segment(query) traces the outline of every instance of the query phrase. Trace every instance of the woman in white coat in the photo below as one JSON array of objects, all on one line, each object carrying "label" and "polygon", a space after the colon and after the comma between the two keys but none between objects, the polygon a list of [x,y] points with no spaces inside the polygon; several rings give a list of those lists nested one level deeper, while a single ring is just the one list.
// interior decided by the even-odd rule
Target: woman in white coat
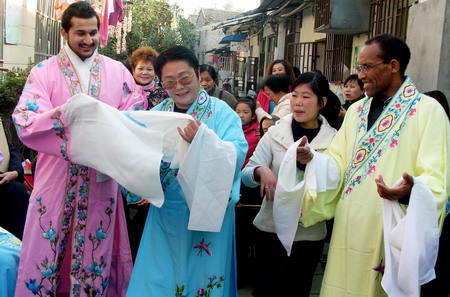
[{"label": "woman in white coat", "polygon": [[[290,104],[293,113],[280,119],[275,126],[271,127],[261,140],[249,162],[243,170],[242,179],[244,184],[251,187],[260,187],[261,197],[264,197],[261,209],[254,221],[254,225],[260,230],[256,247],[258,270],[257,280],[253,294],[258,297],[265,296],[309,296],[315,269],[322,253],[326,231],[325,221],[307,228],[298,226],[291,252],[290,258],[276,235],[272,214],[273,201],[280,165],[289,146],[301,138],[305,136],[314,150],[321,151],[326,149],[334,136],[336,131],[320,113],[337,118],[338,110],[330,112],[330,108],[335,110],[334,106],[327,106],[327,97],[330,92],[328,82],[323,75],[309,72],[301,75],[294,84]],[[306,166],[297,162],[297,169],[302,175]]]}]

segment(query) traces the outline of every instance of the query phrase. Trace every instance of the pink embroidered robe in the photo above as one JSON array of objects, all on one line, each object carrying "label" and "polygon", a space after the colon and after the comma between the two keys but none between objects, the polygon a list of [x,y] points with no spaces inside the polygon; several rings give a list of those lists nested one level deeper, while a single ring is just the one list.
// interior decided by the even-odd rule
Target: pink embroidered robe
[{"label": "pink embroidered robe", "polygon": [[[73,95],[82,91],[77,72],[63,49],[60,54],[40,63],[32,69],[13,116],[21,140],[29,147],[39,152],[35,176],[35,187],[30,199],[22,249],[16,292],[16,297],[57,295],[62,296],[94,296],[125,296],[132,268],[132,263],[122,202],[118,185],[113,179],[99,180],[99,173],[87,167],[71,163],[69,159],[71,142],[70,130],[65,125],[64,109],[66,101]],[[121,110],[144,108],[144,98],[138,93],[132,92],[135,85],[133,78],[126,68],[120,63],[102,55],[96,54],[90,72],[89,89],[85,93]],[[111,149],[112,144],[105,144],[105,149]]]}]

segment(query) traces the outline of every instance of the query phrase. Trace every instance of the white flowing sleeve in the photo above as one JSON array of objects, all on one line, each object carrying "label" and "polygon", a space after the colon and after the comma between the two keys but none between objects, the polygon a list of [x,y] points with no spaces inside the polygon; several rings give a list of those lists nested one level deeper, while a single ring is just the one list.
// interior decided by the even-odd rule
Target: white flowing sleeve
[{"label": "white flowing sleeve", "polygon": [[190,216],[188,226],[188,230],[220,232],[230,196],[234,178],[237,159],[237,154],[236,149],[232,142],[222,140],[211,130],[204,124],[202,123],[184,158],[181,162],[179,172],[177,177],[184,194],[190,210]]}]

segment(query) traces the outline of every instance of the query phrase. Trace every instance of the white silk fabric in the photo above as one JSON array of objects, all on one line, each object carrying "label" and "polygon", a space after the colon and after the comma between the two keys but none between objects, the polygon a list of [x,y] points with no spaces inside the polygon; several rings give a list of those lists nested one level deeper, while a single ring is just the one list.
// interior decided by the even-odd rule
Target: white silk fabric
[{"label": "white silk fabric", "polygon": [[[234,144],[222,140],[204,124],[201,125],[191,145],[182,139],[177,129],[186,127],[193,118],[189,115],[174,112],[152,111],[131,111],[121,112],[112,107],[84,94],[77,94],[66,102],[64,109],[69,135],[68,153],[72,162],[88,166],[114,179],[129,191],[149,201],[156,207],[161,207],[164,202],[164,195],[160,180],[160,160],[171,162],[171,168],[179,168],[178,178],[190,211],[189,230],[220,232],[232,186],[237,158]],[[207,150],[201,149],[208,146]]]},{"label": "white silk fabric", "polygon": [[[435,273],[434,268],[437,257],[439,241],[438,215],[435,197],[427,185],[418,178],[414,178],[414,184],[411,191],[409,203],[405,213],[398,201],[391,201],[383,198],[383,219],[385,258],[385,268],[383,278],[381,283],[384,289],[389,296],[401,297],[411,297],[420,295],[419,287],[435,278]],[[403,177],[394,184],[394,187],[402,183]]]}]

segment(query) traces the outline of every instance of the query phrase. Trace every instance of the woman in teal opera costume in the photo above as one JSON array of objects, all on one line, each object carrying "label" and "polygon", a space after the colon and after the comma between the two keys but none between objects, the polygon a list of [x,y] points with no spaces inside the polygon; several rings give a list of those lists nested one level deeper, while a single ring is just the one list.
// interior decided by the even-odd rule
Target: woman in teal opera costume
[{"label": "woman in teal opera costume", "polygon": [[[191,122],[185,129],[179,129],[181,137],[192,144],[199,135],[199,127],[206,125],[207,134],[217,140],[219,145],[215,147],[208,146],[207,142],[201,142],[200,153],[197,162],[208,167],[216,174],[200,177],[209,183],[223,183],[222,177],[219,173],[221,164],[204,157],[202,152],[214,152],[219,148],[218,154],[227,154],[225,147],[230,151],[235,151],[234,175],[222,225],[219,232],[196,231],[188,229],[190,211],[180,184],[179,169],[171,168],[169,163],[161,162],[160,177],[165,199],[163,206],[159,209],[151,205],[142,237],[127,296],[190,296],[233,297],[237,296],[236,281],[235,237],[235,221],[234,204],[239,200],[240,171],[246,155],[247,145],[238,115],[224,102],[212,97],[200,86],[199,65],[194,53],[185,47],[174,47],[161,53],[155,62],[155,70],[170,97],[158,105],[152,110],[171,112],[180,112],[192,115],[196,120]],[[215,193],[207,193],[195,190],[195,195],[200,195],[206,202],[214,200]]]}]

